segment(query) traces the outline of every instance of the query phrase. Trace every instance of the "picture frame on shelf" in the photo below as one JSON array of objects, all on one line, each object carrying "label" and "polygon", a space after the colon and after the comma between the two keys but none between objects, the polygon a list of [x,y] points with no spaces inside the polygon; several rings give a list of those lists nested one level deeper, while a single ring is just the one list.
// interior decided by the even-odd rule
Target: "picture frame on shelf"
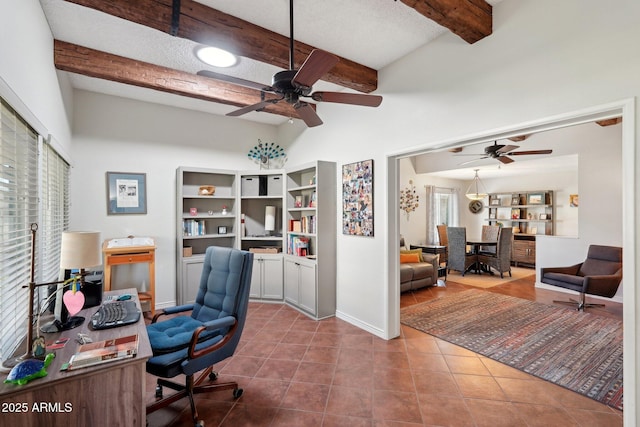
[{"label": "picture frame on shelf", "polygon": [[106,173],[107,195],[107,215],[130,214],[147,214],[146,173],[107,172]]},{"label": "picture frame on shelf", "polygon": [[221,235],[227,234],[227,226],[218,226],[217,228],[218,234],[223,234]]},{"label": "picture frame on shelf", "polygon": [[549,216],[549,214],[544,213],[540,213],[539,215],[539,219],[542,220],[546,220],[550,219]]},{"label": "picture frame on shelf", "polygon": [[490,212],[489,215],[489,219],[496,219],[496,212]]},{"label": "picture frame on shelf", "polygon": [[511,205],[513,206],[517,206],[520,205],[520,201],[519,196],[513,196],[511,201]]},{"label": "picture frame on shelf", "polygon": [[494,198],[490,200],[490,206],[499,206],[500,204],[500,199],[496,198]]},{"label": "picture frame on shelf", "polygon": [[536,205],[545,203],[544,202],[544,194],[540,193],[533,193],[528,195],[528,199],[527,203],[531,205]]}]

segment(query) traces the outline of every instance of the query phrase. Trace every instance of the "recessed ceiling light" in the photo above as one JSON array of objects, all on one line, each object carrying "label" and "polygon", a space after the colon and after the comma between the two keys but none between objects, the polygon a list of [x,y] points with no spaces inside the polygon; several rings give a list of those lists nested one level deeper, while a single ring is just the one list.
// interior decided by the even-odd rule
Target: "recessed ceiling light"
[{"label": "recessed ceiling light", "polygon": [[209,65],[217,67],[230,67],[236,64],[238,60],[236,56],[229,52],[225,50],[219,48],[208,46],[204,46],[196,49],[196,56],[203,62]]}]

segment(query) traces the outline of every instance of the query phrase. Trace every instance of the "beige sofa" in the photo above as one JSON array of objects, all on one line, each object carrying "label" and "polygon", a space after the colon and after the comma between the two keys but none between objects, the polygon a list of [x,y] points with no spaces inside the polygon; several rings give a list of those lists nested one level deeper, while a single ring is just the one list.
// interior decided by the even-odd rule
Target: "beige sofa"
[{"label": "beige sofa", "polygon": [[434,254],[422,253],[419,249],[410,251],[406,250],[404,239],[402,237],[400,243],[401,249],[401,253],[419,252],[424,262],[418,262],[400,263],[400,286],[401,292],[411,291],[425,287],[437,285],[439,256]]}]

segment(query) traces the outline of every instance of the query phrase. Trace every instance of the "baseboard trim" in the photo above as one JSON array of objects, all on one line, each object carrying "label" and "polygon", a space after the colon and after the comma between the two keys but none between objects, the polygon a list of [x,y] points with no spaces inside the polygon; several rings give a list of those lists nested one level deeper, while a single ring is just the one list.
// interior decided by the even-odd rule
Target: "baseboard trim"
[{"label": "baseboard trim", "polygon": [[384,330],[361,321],[359,319],[355,318],[337,310],[336,311],[336,317],[370,333],[383,339],[387,339],[385,337]]}]

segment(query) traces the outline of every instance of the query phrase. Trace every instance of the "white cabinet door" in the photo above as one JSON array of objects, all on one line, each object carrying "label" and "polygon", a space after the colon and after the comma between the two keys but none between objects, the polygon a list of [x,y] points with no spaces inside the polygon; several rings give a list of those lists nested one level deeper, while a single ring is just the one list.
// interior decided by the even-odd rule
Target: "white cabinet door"
[{"label": "white cabinet door", "polygon": [[316,282],[316,264],[311,264],[299,263],[299,287],[298,285],[299,293],[299,302],[298,300],[299,307],[315,316],[317,314]]},{"label": "white cabinet door", "polygon": [[299,268],[297,263],[293,259],[286,258],[284,262],[284,296],[286,301],[297,306],[298,304],[298,294],[299,272]]},{"label": "white cabinet door", "polygon": [[254,257],[252,271],[252,276],[250,290],[250,298],[261,298],[262,294],[262,263],[260,257]]},{"label": "white cabinet door", "polygon": [[261,260],[262,268],[262,298],[266,299],[279,300],[283,300],[283,261],[282,256],[278,256],[274,257],[265,257]]},{"label": "white cabinet door", "polygon": [[192,303],[195,301],[198,291],[204,261],[202,259],[198,260],[193,260],[185,258],[183,262],[183,274],[181,300],[181,304],[187,304]]}]

